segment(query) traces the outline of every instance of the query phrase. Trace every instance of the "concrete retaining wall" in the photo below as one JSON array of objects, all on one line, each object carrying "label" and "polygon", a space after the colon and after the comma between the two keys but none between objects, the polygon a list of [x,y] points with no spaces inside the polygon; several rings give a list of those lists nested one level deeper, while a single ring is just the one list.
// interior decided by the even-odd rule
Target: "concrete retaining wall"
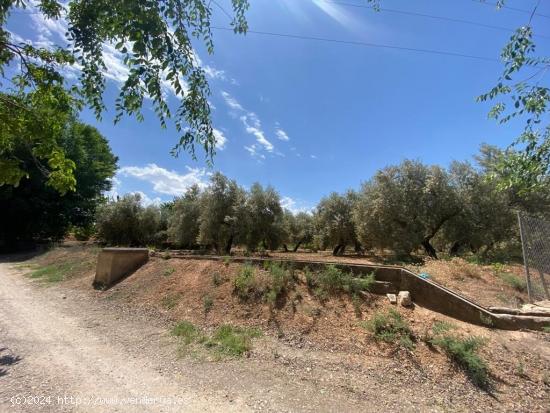
[{"label": "concrete retaining wall", "polygon": [[[541,330],[546,326],[550,326],[550,317],[525,316],[494,313],[471,300],[443,286],[421,277],[402,267],[391,266],[356,264],[345,264],[333,262],[264,258],[230,257],[231,262],[243,263],[248,262],[259,265],[266,261],[279,262],[294,266],[297,269],[309,268],[315,271],[321,270],[327,265],[334,265],[338,268],[354,274],[359,277],[374,273],[376,280],[381,283],[371,292],[381,294],[398,291],[409,291],[415,304],[462,321],[493,328],[509,330],[529,329],[534,330]],[[180,255],[181,258],[204,260],[224,260],[224,257],[193,255]]]},{"label": "concrete retaining wall", "polygon": [[146,248],[105,248],[99,253],[95,278],[93,282],[94,289],[104,289],[108,288],[125,277],[129,275],[139,268],[149,260],[149,250]]}]

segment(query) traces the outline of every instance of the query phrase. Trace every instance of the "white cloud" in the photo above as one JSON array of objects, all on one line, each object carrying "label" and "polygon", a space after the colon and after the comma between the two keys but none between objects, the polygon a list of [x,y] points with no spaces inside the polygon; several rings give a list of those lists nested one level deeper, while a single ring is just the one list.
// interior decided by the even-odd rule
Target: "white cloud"
[{"label": "white cloud", "polygon": [[225,101],[228,106],[232,109],[240,111],[245,111],[241,104],[227,92],[222,90],[221,94]]},{"label": "white cloud", "polygon": [[[275,148],[273,144],[267,139],[265,133],[262,128],[260,118],[253,112],[247,112],[243,106],[232,96],[227,91],[222,91],[221,94],[228,107],[234,111],[242,113],[239,119],[240,119],[245,128],[246,132],[254,136],[257,142],[264,149],[269,152],[273,152]],[[249,150],[252,155],[256,154],[260,148],[253,144],[252,146],[248,148],[254,147],[254,153]]]},{"label": "white cloud", "polygon": [[288,196],[283,196],[281,199],[281,205],[283,208],[288,210],[295,214],[302,212],[310,213],[313,211],[313,207],[302,201],[294,199]]},{"label": "white cloud", "polygon": [[141,204],[146,207],[152,205],[159,206],[163,202],[162,201],[160,197],[150,198],[148,195],[141,191],[134,191],[136,192],[131,192],[131,194],[137,194],[140,196],[141,200]]},{"label": "white cloud", "polygon": [[315,159],[317,159],[317,156],[312,154],[311,153],[310,158]]},{"label": "white cloud", "polygon": [[220,150],[224,149],[227,142],[227,139],[222,131],[219,130],[214,128],[213,131],[216,141],[216,148]]},{"label": "white cloud", "polygon": [[170,171],[153,163],[143,167],[133,166],[122,167],[118,172],[119,176],[132,177],[151,183],[154,191],[163,194],[175,196],[183,195],[190,186],[196,184],[203,188],[207,186],[206,179],[208,175],[207,171],[202,168],[193,168],[187,167],[188,173],[184,174],[180,174],[175,171]]},{"label": "white cloud", "polygon": [[265,155],[261,153],[258,152],[258,147],[254,144],[249,146],[244,146],[244,149],[253,157],[261,159],[265,159]]},{"label": "white cloud", "polygon": [[275,135],[276,133],[277,138],[283,141],[289,141],[290,139],[288,135],[284,130],[279,127],[276,129]]},{"label": "white cloud", "polygon": [[250,134],[254,135],[258,143],[264,147],[268,152],[272,152],[274,149],[274,145],[265,137],[265,133],[261,128],[261,123],[255,113],[251,112],[246,115],[241,116],[241,120],[245,127],[246,132]]}]

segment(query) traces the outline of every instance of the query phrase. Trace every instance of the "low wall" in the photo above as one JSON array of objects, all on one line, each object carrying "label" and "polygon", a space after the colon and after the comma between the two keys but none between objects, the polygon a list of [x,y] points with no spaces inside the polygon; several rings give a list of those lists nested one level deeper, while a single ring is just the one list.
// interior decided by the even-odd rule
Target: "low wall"
[{"label": "low wall", "polygon": [[149,257],[149,250],[146,248],[105,248],[99,253],[95,278],[93,282],[94,289],[106,289],[132,273],[148,261]]},{"label": "low wall", "polygon": [[[309,268],[315,271],[323,269],[327,265],[334,265],[338,268],[352,273],[358,277],[373,273],[378,283],[371,292],[379,294],[384,294],[388,292],[405,291],[410,291],[414,303],[431,310],[462,321],[493,328],[508,330],[530,329],[537,330],[550,326],[550,317],[524,316],[519,315],[494,313],[471,300],[441,285],[420,277],[403,267],[362,264],[346,264],[334,262],[280,259],[276,258],[236,257],[230,257],[231,262],[243,263],[248,262],[259,265],[265,261],[279,262],[294,266],[297,269]],[[225,260],[227,257],[192,255],[175,255],[174,258],[181,258],[203,260]]]}]

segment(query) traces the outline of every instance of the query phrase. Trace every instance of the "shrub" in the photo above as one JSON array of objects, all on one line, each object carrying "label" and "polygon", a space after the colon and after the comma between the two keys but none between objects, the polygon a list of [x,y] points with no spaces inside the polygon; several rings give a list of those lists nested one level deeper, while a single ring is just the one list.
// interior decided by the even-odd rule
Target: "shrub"
[{"label": "shrub", "polygon": [[309,288],[313,288],[316,296],[318,296],[321,300],[332,294],[342,293],[343,292],[355,295],[362,291],[367,291],[375,281],[374,274],[370,274],[365,278],[354,278],[351,274],[345,273],[333,265],[328,265],[325,269],[316,276],[314,276],[310,273],[306,271],[306,281]]},{"label": "shrub", "polygon": [[250,264],[244,264],[241,268],[239,273],[235,279],[234,284],[234,290],[237,295],[240,299],[245,300],[252,298],[252,296],[256,294],[255,287],[255,268]]},{"label": "shrub", "polygon": [[226,280],[219,272],[215,272],[212,277],[212,281],[214,285],[215,286],[217,287],[223,284]]},{"label": "shrub", "polygon": [[266,296],[267,301],[273,305],[277,300],[291,289],[293,285],[294,280],[291,272],[284,268],[281,264],[273,262],[269,267],[270,277],[271,275],[269,290]]},{"label": "shrub", "polygon": [[206,315],[210,312],[212,308],[214,303],[213,299],[210,295],[206,295],[203,299],[203,307],[205,315]]},{"label": "shrub", "polygon": [[413,334],[406,320],[394,309],[391,309],[386,312],[378,312],[368,321],[363,324],[366,329],[373,333],[375,340],[382,341],[389,343],[396,343],[405,348],[410,350],[414,349]]},{"label": "shrub", "polygon": [[488,375],[487,366],[485,362],[477,353],[480,348],[485,344],[485,339],[476,336],[458,337],[447,332],[452,328],[443,328],[443,323],[436,323],[432,329],[434,336],[428,340],[430,344],[437,346],[444,350],[451,360],[464,370],[472,382],[479,387],[486,387],[488,383]]},{"label": "shrub", "polygon": [[165,269],[163,273],[164,276],[167,277],[171,275],[175,272],[175,269],[171,267],[169,267]]},{"label": "shrub", "polygon": [[525,280],[524,279],[511,274],[505,273],[500,273],[499,276],[504,282],[513,288],[518,291],[523,292],[527,291],[527,284]]},{"label": "shrub", "polygon": [[178,302],[180,297],[179,294],[170,294],[163,297],[162,302],[163,306],[168,310],[172,309],[176,306]]}]

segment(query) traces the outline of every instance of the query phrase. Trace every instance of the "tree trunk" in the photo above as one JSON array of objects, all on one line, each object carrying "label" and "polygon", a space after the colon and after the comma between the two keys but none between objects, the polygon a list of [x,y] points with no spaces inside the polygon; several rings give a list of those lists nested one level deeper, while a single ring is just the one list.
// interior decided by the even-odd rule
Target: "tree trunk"
[{"label": "tree trunk", "polygon": [[234,236],[232,234],[227,241],[227,243],[225,247],[225,253],[228,255],[230,255],[231,250]]},{"label": "tree trunk", "polygon": [[283,244],[284,253],[285,252],[289,252],[288,248],[286,244]]},{"label": "tree trunk", "polygon": [[355,242],[354,248],[356,253],[362,255],[364,251],[360,243],[359,242]]},{"label": "tree trunk", "polygon": [[427,255],[431,257],[436,259],[438,258],[437,255],[435,248],[430,244],[430,240],[429,239],[425,239],[422,243],[423,248],[424,248]]},{"label": "tree trunk", "polygon": [[333,250],[333,256],[337,256],[339,252],[339,251],[342,247],[341,243],[340,245],[339,243]]},{"label": "tree trunk", "polygon": [[293,252],[297,252],[298,249],[302,242],[303,241],[299,241],[295,246],[293,250]]},{"label": "tree trunk", "polygon": [[457,256],[461,246],[461,243],[457,241],[455,241],[449,250],[449,255],[453,256]]}]

